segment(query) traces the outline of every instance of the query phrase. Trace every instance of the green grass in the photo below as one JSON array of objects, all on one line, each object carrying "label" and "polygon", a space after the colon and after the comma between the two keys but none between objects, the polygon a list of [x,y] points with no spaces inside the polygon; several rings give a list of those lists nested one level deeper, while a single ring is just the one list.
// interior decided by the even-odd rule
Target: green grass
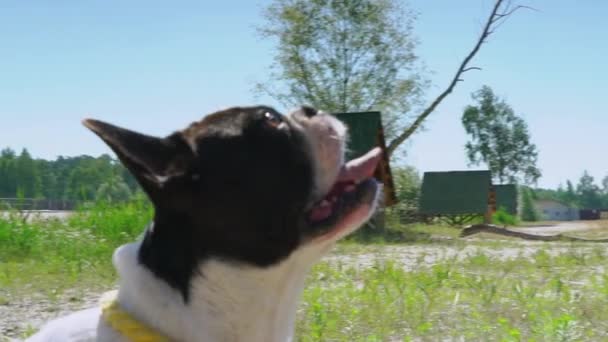
[{"label": "green grass", "polygon": [[436,243],[441,240],[452,240],[458,238],[461,230],[457,228],[438,224],[429,225],[420,223],[408,224],[401,224],[396,221],[390,220],[385,225],[390,228],[380,231],[375,228],[365,228],[348,237],[342,241],[347,243],[352,242],[367,245],[373,244],[378,245],[396,243],[417,243],[421,244],[428,243]]},{"label": "green grass", "polygon": [[35,217],[27,220],[17,212],[11,212],[6,216],[0,218],[0,297],[8,297],[2,293],[9,292],[15,296],[21,293],[48,292],[59,293],[74,286],[86,286],[90,288],[107,286],[114,281],[116,275],[111,264],[111,256],[115,248],[127,242],[133,241],[143,230],[151,215],[151,210],[144,201],[135,201],[119,206],[99,204],[86,210],[80,210],[64,221],[58,219],[42,220]]},{"label": "green grass", "polygon": [[[518,241],[497,239],[458,239],[459,229],[417,224],[404,226],[394,224],[384,237],[351,238],[339,244],[330,257],[313,268],[299,310],[296,330],[299,341],[435,341],[439,340],[510,341],[608,341],[608,276],[605,271],[607,253],[603,245],[575,244],[535,244],[535,251],[529,252],[530,245]],[[106,290],[115,284],[116,275],[111,264],[111,255],[117,246],[134,240],[143,230],[151,216],[151,209],[143,200],[117,206],[99,205],[76,213],[68,220],[25,221],[16,212],[0,219],[0,305],[11,305],[12,298],[30,298],[34,301],[44,299],[62,303],[68,300],[78,300],[78,291]],[[442,253],[449,250],[458,252],[473,251],[469,256],[458,258]],[[496,253],[508,249],[516,249],[511,258],[496,258]],[[26,323],[16,337],[29,335],[35,330]],[[369,258],[364,266],[356,267],[348,258]],[[599,227],[594,231],[607,231]]]},{"label": "green grass", "polygon": [[435,341],[447,338],[482,341],[584,341],[608,339],[606,318],[608,318],[608,276],[593,270],[604,265],[606,256],[601,249],[588,254],[578,253],[574,250],[554,257],[541,250],[531,258],[517,258],[505,261],[491,258],[484,254],[475,255],[458,262],[445,260],[433,266],[407,271],[397,262],[382,258],[381,253],[371,268],[362,269],[322,263],[315,267],[304,294],[297,330],[302,341],[397,341],[422,340]]}]

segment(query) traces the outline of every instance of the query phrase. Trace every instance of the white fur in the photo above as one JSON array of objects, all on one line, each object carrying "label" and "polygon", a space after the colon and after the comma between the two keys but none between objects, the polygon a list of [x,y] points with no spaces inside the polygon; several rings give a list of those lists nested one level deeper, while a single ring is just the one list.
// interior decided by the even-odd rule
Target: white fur
[{"label": "white fur", "polygon": [[[328,242],[321,244],[307,245],[300,248],[284,261],[271,267],[265,269],[219,260],[210,260],[200,266],[198,275],[192,279],[191,297],[188,304],[184,304],[181,294],[156,278],[152,273],[137,263],[138,242],[120,247],[114,255],[114,262],[120,276],[119,302],[124,309],[133,313],[140,321],[154,327],[174,339],[181,341],[245,341],[258,342],[291,341],[298,300],[303,288],[307,272],[332,242]],[[107,333],[104,328],[99,330],[100,337]]]},{"label": "white fur", "polygon": [[[190,301],[185,305],[180,292],[161,281],[138,262],[137,258],[140,242],[122,246],[115,251],[113,261],[119,275],[119,287],[118,300],[122,308],[133,315],[137,319],[174,340],[216,342],[225,341],[280,342],[292,341],[297,306],[309,268],[324,255],[338,239],[355,229],[369,218],[374,211],[375,201],[371,205],[363,207],[330,238],[311,240],[301,246],[282,262],[267,268],[260,268],[218,259],[205,260],[191,280]],[[329,191],[343,163],[346,128],[336,119],[323,112],[310,119],[299,119],[293,113],[291,118],[305,133],[314,153],[316,189],[320,195]],[[29,341],[123,341],[122,337],[99,318],[99,309],[91,309],[51,322]]]},{"label": "white fur", "polygon": [[344,153],[347,130],[346,126],[334,117],[324,112],[320,112],[311,118],[307,118],[296,111],[291,113],[290,117],[295,126],[305,134],[308,142],[314,154],[313,159],[315,170],[315,175],[316,185],[314,195],[317,199],[323,196],[332,186],[344,162]]}]

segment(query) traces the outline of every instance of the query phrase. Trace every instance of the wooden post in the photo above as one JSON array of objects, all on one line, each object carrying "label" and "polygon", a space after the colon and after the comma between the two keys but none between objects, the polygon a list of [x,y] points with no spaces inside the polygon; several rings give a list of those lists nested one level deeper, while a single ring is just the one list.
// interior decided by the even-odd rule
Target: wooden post
[{"label": "wooden post", "polygon": [[492,218],[493,214],[497,211],[496,204],[496,192],[495,187],[491,184],[490,183],[489,191],[488,204],[487,211],[484,216],[484,223],[487,224],[491,224],[492,222]]}]

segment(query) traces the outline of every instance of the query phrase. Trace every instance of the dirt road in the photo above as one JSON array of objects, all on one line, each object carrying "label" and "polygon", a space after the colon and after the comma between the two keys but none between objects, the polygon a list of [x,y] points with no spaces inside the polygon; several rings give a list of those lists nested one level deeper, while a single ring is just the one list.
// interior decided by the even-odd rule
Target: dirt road
[{"label": "dirt road", "polygon": [[579,232],[595,230],[608,229],[608,222],[604,221],[568,221],[562,222],[549,223],[545,225],[529,226],[522,226],[512,229],[515,230],[531,234],[544,235],[551,235],[562,234],[572,232]]},{"label": "dirt road", "polygon": [[[28,220],[39,219],[65,219],[71,215],[74,211],[63,211],[41,210],[28,210],[26,211],[20,211],[19,215],[23,215],[23,217],[27,217]],[[9,213],[5,211],[0,211],[0,216],[9,216]]]}]

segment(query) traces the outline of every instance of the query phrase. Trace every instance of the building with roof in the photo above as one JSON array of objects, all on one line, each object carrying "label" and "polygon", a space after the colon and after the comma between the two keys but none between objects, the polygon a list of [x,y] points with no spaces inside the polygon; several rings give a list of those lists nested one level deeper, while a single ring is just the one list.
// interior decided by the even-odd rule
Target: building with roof
[{"label": "building with roof", "polygon": [[518,216],[521,211],[520,204],[519,195],[519,191],[517,185],[513,184],[500,184],[492,186],[495,192],[496,200],[496,209],[503,209],[511,215]]},{"label": "building with roof", "polygon": [[597,220],[602,219],[602,214],[601,210],[597,209],[586,209],[584,208],[579,210],[579,219],[584,220]]},{"label": "building with roof", "polygon": [[534,201],[535,208],[540,215],[542,220],[555,221],[564,221],[579,220],[579,210],[576,208],[565,203],[560,202],[555,200],[543,199]]},{"label": "building with roof", "polygon": [[377,168],[375,174],[376,179],[383,183],[384,200],[383,206],[391,206],[397,202],[394,184],[390,167],[390,157],[387,151],[382,122],[380,112],[350,112],[348,113],[335,113],[334,115],[348,127],[349,139],[347,149],[347,159],[351,159],[356,158],[366,153],[374,147],[380,147],[382,150],[382,159]]},{"label": "building with roof", "polygon": [[453,224],[463,224],[475,218],[482,217],[489,219],[495,206],[495,199],[490,171],[484,170],[482,171],[459,171],[437,172],[425,172],[423,177],[419,207],[420,213],[424,216],[446,218]]}]

